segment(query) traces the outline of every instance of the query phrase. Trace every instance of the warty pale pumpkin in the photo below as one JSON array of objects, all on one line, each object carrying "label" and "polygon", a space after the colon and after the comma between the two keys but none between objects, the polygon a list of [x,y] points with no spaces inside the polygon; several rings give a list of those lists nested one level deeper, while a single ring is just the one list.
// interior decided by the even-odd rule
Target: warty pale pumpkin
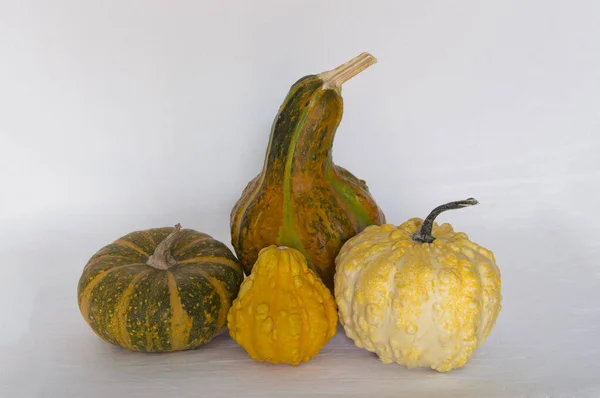
[{"label": "warty pale pumpkin", "polygon": [[335,133],[342,117],[343,106],[341,87],[344,82],[377,61],[369,54],[363,53],[350,61],[328,72],[303,77],[291,87],[274,121],[262,171],[246,187],[232,210],[230,220],[232,244],[246,274],[250,273],[261,249],[270,245],[287,246],[300,251],[306,258],[310,267],[318,273],[328,288],[333,289],[334,260],[344,242],[368,226],[385,222],[385,217],[372,197],[366,184],[345,169],[333,163],[331,152]]},{"label": "warty pale pumpkin", "polygon": [[335,291],[340,320],[346,333],[357,345],[376,353],[383,363],[395,362],[411,367],[428,367],[444,372],[464,366],[473,355],[477,347],[484,343],[494,326],[501,307],[501,287],[500,272],[492,252],[469,240],[466,234],[454,231],[450,224],[436,225],[434,218],[443,211],[478,204],[473,198],[436,207],[425,220],[414,218],[397,227],[389,224],[369,227],[346,243],[336,260]]},{"label": "warty pale pumpkin", "polygon": [[174,228],[159,228],[134,232],[122,237],[101,249],[93,255],[83,270],[78,287],[78,301],[81,314],[93,331],[105,341],[130,350],[148,352],[160,352],[193,349],[207,342],[226,327],[226,315],[243,279],[243,272],[233,253],[222,243],[205,234],[189,229],[183,229],[178,225]]},{"label": "warty pale pumpkin", "polygon": [[303,255],[295,249],[271,245],[260,252],[252,273],[243,282],[238,296],[228,314],[228,324],[229,332],[233,339],[244,348],[254,360],[279,364],[299,365],[302,361],[306,362],[316,355],[327,342],[335,335],[338,320],[334,298],[316,274],[307,267],[307,263]]}]

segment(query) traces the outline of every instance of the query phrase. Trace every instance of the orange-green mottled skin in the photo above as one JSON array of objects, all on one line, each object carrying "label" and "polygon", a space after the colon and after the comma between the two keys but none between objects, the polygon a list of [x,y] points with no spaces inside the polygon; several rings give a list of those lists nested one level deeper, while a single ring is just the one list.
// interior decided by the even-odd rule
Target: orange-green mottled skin
[{"label": "orange-green mottled skin", "polygon": [[208,235],[187,229],[180,231],[170,250],[177,264],[166,270],[157,269],[145,264],[158,245],[174,228],[158,228],[129,234],[104,247],[93,256],[85,267],[78,286],[78,301],[82,315],[94,331],[105,341],[131,350],[147,352],[175,351],[195,348],[207,342],[226,327],[226,315],[243,279],[242,270],[232,252],[222,243],[215,240]]},{"label": "orange-green mottled skin", "polygon": [[318,273],[328,288],[333,290],[334,260],[344,242],[369,225],[385,223],[385,217],[371,196],[365,182],[333,163],[331,153],[335,132],[342,118],[343,102],[338,90],[323,87],[323,81],[317,76],[306,76],[292,86],[274,122],[262,172],[247,185],[231,212],[231,225],[232,243],[246,274],[250,273],[261,249],[270,245],[287,246],[297,249],[305,255],[311,268]]}]

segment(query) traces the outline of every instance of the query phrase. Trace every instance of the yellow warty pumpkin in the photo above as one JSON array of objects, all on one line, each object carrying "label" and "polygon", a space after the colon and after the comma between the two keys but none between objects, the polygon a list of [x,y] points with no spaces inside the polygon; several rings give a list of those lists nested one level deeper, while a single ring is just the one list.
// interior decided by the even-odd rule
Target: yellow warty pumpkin
[{"label": "yellow warty pumpkin", "polygon": [[392,225],[371,226],[345,243],[336,259],[335,292],[341,322],[347,334],[357,345],[377,354],[383,363],[395,362],[410,367],[429,367],[442,372],[462,367],[473,356],[475,349],[485,341],[494,325],[501,306],[500,273],[492,253],[469,240],[466,234],[454,232],[448,223],[438,227],[433,220],[442,211],[477,204],[476,200],[468,199],[439,206],[424,220],[414,218],[397,227]]},{"label": "yellow warty pumpkin", "polygon": [[299,251],[285,247],[277,247],[273,245],[261,250],[253,271],[242,283],[239,294],[228,314],[228,327],[232,338],[246,350],[252,359],[259,361],[297,365],[302,361],[306,362],[316,355],[336,332],[337,318],[335,303],[332,295],[314,272],[308,268],[306,260]]}]

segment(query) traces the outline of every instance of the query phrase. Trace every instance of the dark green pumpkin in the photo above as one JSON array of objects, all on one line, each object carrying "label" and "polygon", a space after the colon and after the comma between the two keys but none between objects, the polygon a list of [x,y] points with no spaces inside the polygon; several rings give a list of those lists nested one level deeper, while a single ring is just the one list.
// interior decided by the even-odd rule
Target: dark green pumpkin
[{"label": "dark green pumpkin", "polygon": [[207,342],[226,327],[226,316],[233,300],[237,295],[243,276],[242,270],[233,253],[222,243],[205,234],[177,226],[174,228],[160,228],[130,233],[99,250],[89,261],[85,267],[78,286],[78,300],[81,313],[94,332],[107,342],[132,350],[147,352],[160,352],[193,349]]},{"label": "dark green pumpkin", "polygon": [[246,274],[250,273],[261,249],[270,245],[287,246],[298,250],[304,254],[311,268],[317,272],[328,287],[333,291],[334,260],[344,242],[368,226],[385,222],[384,215],[373,199],[366,184],[344,168],[335,165],[332,159],[332,149],[335,132],[342,118],[343,104],[341,93],[341,84],[376,61],[370,54],[364,53],[347,63],[331,71],[316,75],[305,76],[291,87],[273,123],[268,147],[262,172],[247,185],[232,211],[230,220],[232,244]]}]

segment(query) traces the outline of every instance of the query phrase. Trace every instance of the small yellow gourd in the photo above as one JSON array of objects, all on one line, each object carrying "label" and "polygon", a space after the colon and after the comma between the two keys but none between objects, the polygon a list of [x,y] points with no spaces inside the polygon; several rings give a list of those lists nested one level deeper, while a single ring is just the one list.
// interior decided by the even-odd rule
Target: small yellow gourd
[{"label": "small yellow gourd", "polygon": [[228,327],[232,338],[246,350],[252,359],[259,361],[297,365],[302,361],[306,362],[316,355],[336,332],[337,320],[336,306],[332,295],[314,272],[308,268],[306,260],[300,252],[294,249],[272,245],[261,250],[252,273],[242,283],[239,294],[228,314]]},{"label": "small yellow gourd", "polygon": [[429,367],[442,372],[462,367],[473,355],[477,347],[485,341],[494,325],[501,307],[501,286],[500,273],[492,253],[469,240],[466,234],[454,232],[448,223],[438,227],[433,220],[443,211],[478,204],[473,198],[462,201],[452,202],[438,207],[424,220],[414,218],[397,227],[392,225],[372,226],[345,243],[336,259],[335,292],[341,322],[347,334],[357,345],[377,354],[383,363],[395,362],[410,367]]}]

